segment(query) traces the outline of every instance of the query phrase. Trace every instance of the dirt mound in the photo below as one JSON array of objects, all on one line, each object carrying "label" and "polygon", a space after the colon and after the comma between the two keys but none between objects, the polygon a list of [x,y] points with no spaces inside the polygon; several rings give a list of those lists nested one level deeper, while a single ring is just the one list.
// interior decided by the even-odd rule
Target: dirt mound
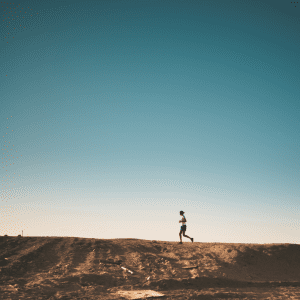
[{"label": "dirt mound", "polygon": [[114,239],[108,240],[66,237],[0,237],[0,293],[8,297],[19,299],[28,295],[39,297],[43,296],[52,299],[68,296],[73,298],[88,297],[95,299],[101,295],[114,298],[113,293],[121,289],[153,289],[172,293],[186,289],[199,291],[212,288],[228,288],[233,289],[255,287],[267,288],[289,286],[299,287],[300,275],[298,271],[300,266],[299,245],[283,244],[236,244],[187,242],[182,244],[175,242],[153,241],[133,239]]}]

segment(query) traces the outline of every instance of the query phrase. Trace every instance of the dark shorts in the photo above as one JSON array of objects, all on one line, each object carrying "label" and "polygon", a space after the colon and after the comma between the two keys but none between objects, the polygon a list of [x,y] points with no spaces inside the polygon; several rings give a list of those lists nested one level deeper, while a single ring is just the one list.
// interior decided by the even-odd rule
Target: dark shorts
[{"label": "dark shorts", "polygon": [[186,231],[186,225],[182,225],[180,229],[182,231]]}]

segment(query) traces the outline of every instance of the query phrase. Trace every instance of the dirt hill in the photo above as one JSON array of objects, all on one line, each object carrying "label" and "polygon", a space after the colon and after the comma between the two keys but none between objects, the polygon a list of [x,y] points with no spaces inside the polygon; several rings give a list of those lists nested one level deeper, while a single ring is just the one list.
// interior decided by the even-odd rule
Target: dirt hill
[{"label": "dirt hill", "polygon": [[[300,246],[291,244],[247,244],[184,242],[180,244],[176,242],[153,241],[136,239],[100,239],[65,237],[6,237],[0,236],[0,299],[123,299],[117,292],[121,290],[150,290],[157,291],[166,296],[162,299],[216,299],[224,289],[235,292],[223,293],[224,299],[236,295],[238,289],[251,290],[255,288],[294,287],[300,287]],[[206,291],[213,291],[204,296]]]}]

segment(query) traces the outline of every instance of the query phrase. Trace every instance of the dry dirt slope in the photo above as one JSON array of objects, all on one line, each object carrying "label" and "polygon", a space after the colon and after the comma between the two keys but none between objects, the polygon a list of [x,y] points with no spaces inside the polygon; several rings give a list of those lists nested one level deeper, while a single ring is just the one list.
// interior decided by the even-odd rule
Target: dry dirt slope
[{"label": "dry dirt slope", "polygon": [[161,291],[166,294],[187,289],[192,290],[201,290],[211,288],[221,289],[223,286],[228,288],[273,286],[300,286],[300,246],[291,244],[237,244],[186,242],[182,244],[175,242],[154,241],[134,239],[99,239],[64,237],[6,237],[0,236],[0,299],[114,299],[114,294],[117,290],[146,289]]}]

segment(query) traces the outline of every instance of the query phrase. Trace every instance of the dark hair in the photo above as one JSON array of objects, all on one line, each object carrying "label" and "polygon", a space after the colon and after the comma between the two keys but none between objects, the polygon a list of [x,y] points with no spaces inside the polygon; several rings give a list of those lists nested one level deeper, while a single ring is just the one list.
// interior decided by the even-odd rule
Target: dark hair
[{"label": "dark hair", "polygon": [[180,214],[184,214],[184,212],[182,211],[180,211]]}]

